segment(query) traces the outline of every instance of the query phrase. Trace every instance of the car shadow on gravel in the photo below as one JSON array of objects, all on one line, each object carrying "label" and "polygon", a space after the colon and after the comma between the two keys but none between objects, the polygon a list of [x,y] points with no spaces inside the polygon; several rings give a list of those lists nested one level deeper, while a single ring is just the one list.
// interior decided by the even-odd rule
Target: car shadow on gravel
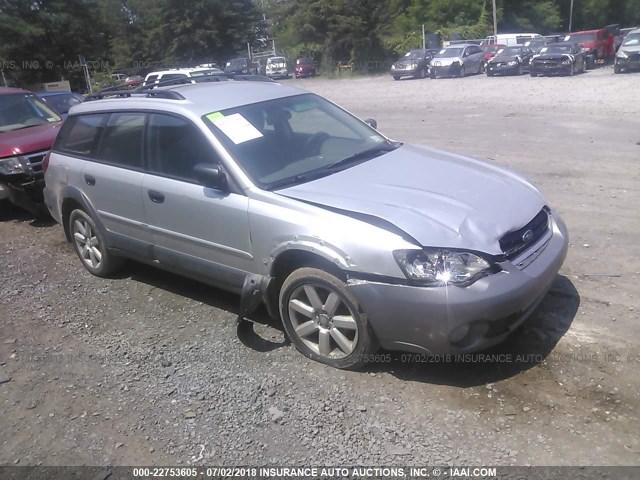
[{"label": "car shadow on gravel", "polygon": [[386,372],[402,380],[462,387],[472,387],[500,381],[515,376],[540,364],[546,359],[571,326],[580,305],[580,296],[570,279],[564,276],[558,276],[551,289],[529,319],[524,323],[501,344],[483,352],[450,358],[439,356],[404,355],[398,352],[388,352],[393,360],[388,363],[379,363],[369,368],[369,372]]},{"label": "car shadow on gravel", "polygon": [[29,212],[11,204],[6,205],[8,206],[3,205],[0,214],[0,222],[7,222],[11,221],[20,222],[29,222],[30,226],[41,228],[44,227],[51,227],[57,224],[53,218],[48,215],[36,216]]},{"label": "car shadow on gravel", "polygon": [[[187,298],[230,313],[237,317],[240,311],[240,295],[236,294],[147,265],[130,261],[127,268],[111,276],[112,278],[121,279],[128,278],[135,281],[144,283],[156,288]],[[265,307],[261,306],[247,318],[237,325],[237,334],[240,341],[247,347],[260,352],[268,352],[289,345],[281,322],[270,317]]]}]

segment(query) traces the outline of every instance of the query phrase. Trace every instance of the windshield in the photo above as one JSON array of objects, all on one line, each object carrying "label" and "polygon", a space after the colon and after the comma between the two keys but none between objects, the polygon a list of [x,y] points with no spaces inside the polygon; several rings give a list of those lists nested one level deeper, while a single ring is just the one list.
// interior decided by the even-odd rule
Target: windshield
[{"label": "windshield", "polygon": [[413,52],[408,52],[403,58],[403,59],[408,60],[419,60],[425,58],[425,53],[421,51],[411,51]]},{"label": "windshield", "polygon": [[546,47],[542,48],[540,53],[544,54],[563,53],[571,53],[571,46],[569,45],[553,45]]},{"label": "windshield", "polygon": [[62,119],[53,110],[32,94],[13,94],[9,95],[0,95],[0,132],[5,132],[59,121]]},{"label": "windshield", "polygon": [[229,61],[227,64],[228,67],[236,68],[245,66],[247,62],[245,58],[237,58]]},{"label": "windshield", "polygon": [[508,47],[504,48],[498,52],[497,56],[515,56],[520,55],[526,50],[522,47]]},{"label": "windshield", "polygon": [[636,46],[640,45],[640,33],[631,33],[627,35],[622,44],[622,46]]},{"label": "windshield", "polygon": [[462,56],[464,49],[465,48],[455,47],[453,48],[448,48],[440,50],[436,56],[436,57],[441,58],[447,58],[458,57]]},{"label": "windshield", "polygon": [[273,189],[310,180],[333,173],[337,167],[346,168],[354,164],[350,160],[364,161],[395,148],[389,141],[362,122],[328,101],[313,94],[304,94],[234,108],[202,116],[205,122],[235,160],[256,185],[266,189]]},{"label": "windshield", "polygon": [[597,33],[579,33],[577,34],[572,34],[566,37],[565,40],[566,41],[581,43],[594,42],[597,38]]},{"label": "windshield", "polygon": [[68,113],[69,109],[73,106],[83,102],[83,100],[81,96],[70,93],[68,94],[52,95],[48,96],[44,99],[46,103],[52,106],[54,110],[60,113],[64,114]]},{"label": "windshield", "polygon": [[285,66],[286,64],[286,60],[282,57],[272,57],[274,58],[269,58],[267,61],[267,65],[278,66],[278,67]]}]

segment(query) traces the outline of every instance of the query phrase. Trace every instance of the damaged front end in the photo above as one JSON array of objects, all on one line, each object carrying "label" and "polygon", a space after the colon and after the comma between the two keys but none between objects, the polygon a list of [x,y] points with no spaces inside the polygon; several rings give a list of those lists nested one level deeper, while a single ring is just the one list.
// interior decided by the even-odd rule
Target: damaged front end
[{"label": "damaged front end", "polygon": [[41,216],[46,215],[47,210],[44,204],[43,189],[45,184],[42,163],[47,151],[26,155],[14,156],[2,159],[0,159],[0,199],[7,199],[12,203],[36,215]]}]

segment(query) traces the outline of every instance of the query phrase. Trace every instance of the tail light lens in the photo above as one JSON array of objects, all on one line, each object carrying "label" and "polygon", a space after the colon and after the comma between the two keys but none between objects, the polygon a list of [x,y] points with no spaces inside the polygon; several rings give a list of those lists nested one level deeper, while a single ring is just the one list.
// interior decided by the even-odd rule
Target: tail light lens
[{"label": "tail light lens", "polygon": [[48,152],[47,152],[42,161],[42,172],[45,173],[46,173],[47,169],[48,169],[51,151],[50,151]]}]

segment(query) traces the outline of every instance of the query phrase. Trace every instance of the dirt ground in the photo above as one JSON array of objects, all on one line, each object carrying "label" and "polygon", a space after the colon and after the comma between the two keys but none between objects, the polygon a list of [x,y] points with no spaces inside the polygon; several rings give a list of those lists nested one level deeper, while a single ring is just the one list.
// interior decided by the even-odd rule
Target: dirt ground
[{"label": "dirt ground", "polygon": [[472,361],[452,363],[433,358],[410,362],[397,353],[391,363],[373,364],[361,372],[340,372],[307,360],[284,342],[281,327],[259,312],[254,328],[235,326],[239,297],[133,263],[118,277],[104,281],[85,272],[57,224],[34,221],[28,214],[13,210],[0,223],[0,465],[138,465],[142,464],[221,465],[468,464],[487,465],[640,465],[640,288],[640,74],[616,75],[607,67],[569,78],[485,78],[392,81],[390,77],[290,80],[285,82],[326,96],[362,118],[376,117],[380,131],[396,140],[438,147],[510,167],[530,177],[568,224],[571,241],[568,257],[554,286],[533,316],[504,344],[492,350],[492,362],[477,356]]}]

